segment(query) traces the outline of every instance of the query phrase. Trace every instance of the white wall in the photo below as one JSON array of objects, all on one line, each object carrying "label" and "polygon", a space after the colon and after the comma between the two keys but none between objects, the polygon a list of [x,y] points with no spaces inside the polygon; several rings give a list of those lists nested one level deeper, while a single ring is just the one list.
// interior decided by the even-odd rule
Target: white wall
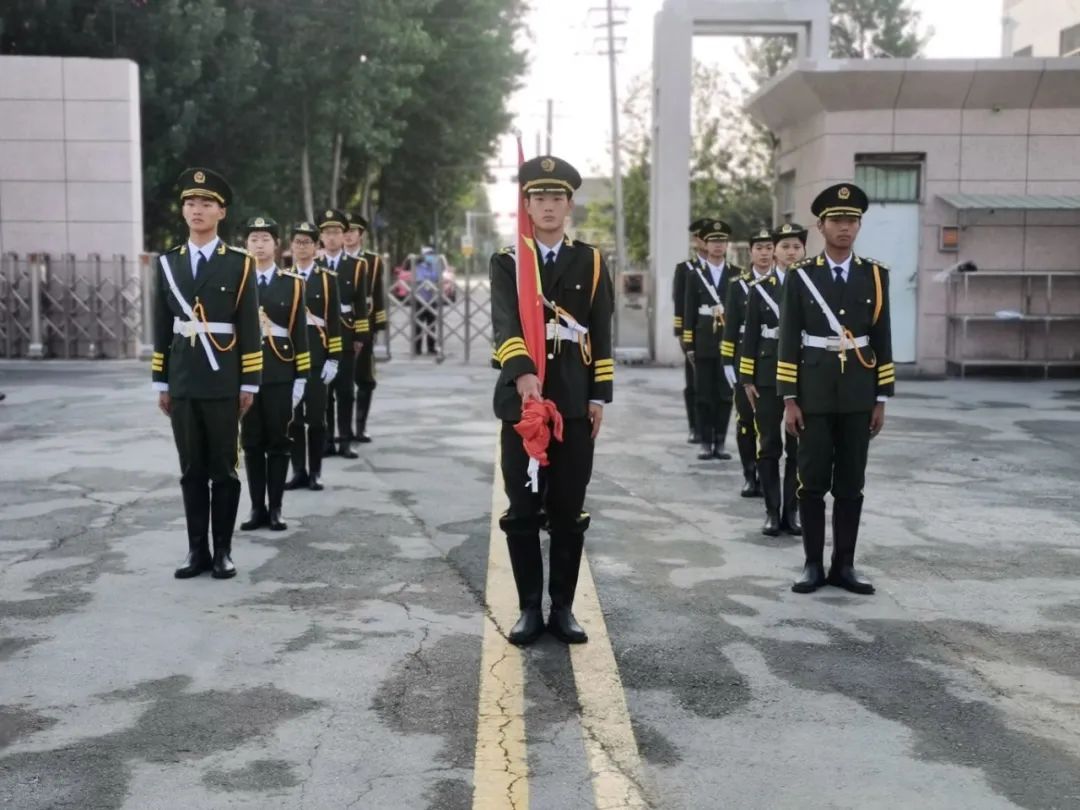
[{"label": "white wall", "polygon": [[1010,57],[1027,46],[1033,47],[1032,57],[1055,57],[1060,55],[1060,32],[1080,22],[1080,0],[1003,0],[1003,38],[1002,57]]},{"label": "white wall", "polygon": [[132,61],[75,58],[0,56],[0,252],[35,252],[137,256],[143,249],[143,220],[138,68]]}]

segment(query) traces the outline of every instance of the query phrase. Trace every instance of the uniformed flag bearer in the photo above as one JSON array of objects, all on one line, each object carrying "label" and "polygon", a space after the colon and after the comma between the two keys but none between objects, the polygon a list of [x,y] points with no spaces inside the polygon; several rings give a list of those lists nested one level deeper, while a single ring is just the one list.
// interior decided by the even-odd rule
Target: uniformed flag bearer
[{"label": "uniformed flag bearer", "polygon": [[376,383],[374,344],[378,333],[386,329],[388,324],[383,266],[381,257],[375,252],[363,250],[363,242],[369,226],[367,220],[359,214],[350,214],[350,227],[346,234],[346,250],[360,261],[362,266],[361,272],[368,315],[367,328],[358,321],[355,340],[356,362],[356,426],[354,437],[359,443],[368,443],[372,441],[366,429]]},{"label": "uniformed flag bearer", "polygon": [[[349,226],[349,217],[339,209],[326,209],[319,218],[318,226],[325,253],[319,264],[336,277],[339,298],[342,339],[338,373],[328,387],[327,402],[327,438],[324,450],[324,455],[339,455],[348,459],[358,458],[357,453],[351,448],[354,395],[355,335],[368,333],[366,298],[361,288],[359,261],[344,251],[344,235]],[[335,443],[335,426],[338,438]]]},{"label": "uniformed flag bearer", "polygon": [[188,228],[188,240],[160,256],[155,271],[152,371],[153,388],[159,392],[159,408],[170,418],[180,463],[182,489],[188,537],[188,556],[175,573],[177,578],[191,578],[209,570],[214,578],[231,578],[237,573],[231,559],[231,543],[242,488],[238,475],[238,420],[251,406],[260,383],[263,364],[259,330],[258,305],[252,258],[243,250],[227,246],[217,234],[233,195],[230,186],[221,175],[204,167],[183,171],[178,181],[182,212]]},{"label": "uniformed flag bearer", "polygon": [[295,408],[303,397],[311,361],[307,345],[307,330],[304,306],[304,282],[300,276],[278,268],[275,262],[280,233],[279,225],[269,217],[255,217],[247,221],[244,230],[246,245],[255,262],[263,361],[262,383],[253,405],[241,420],[241,439],[252,507],[248,518],[240,527],[243,531],[267,527],[277,532],[288,528],[282,519],[282,503],[290,456],[289,425]]},{"label": "uniformed flag bearer", "polygon": [[[801,259],[807,232],[802,226],[786,224],[773,231],[768,240],[761,231],[751,239],[755,273],[768,260],[774,260],[773,245],[784,244],[784,256],[790,256],[791,242],[799,246],[795,257],[775,266],[767,275],[758,277],[751,285],[746,308],[746,329],[741,346],[739,374],[754,412],[754,425],[757,438],[757,467],[765,502],[766,516],[762,531],[767,536],[778,536],[782,530],[798,536],[801,532],[797,499],[797,439],[783,430],[783,401],[777,393],[776,362],[780,305],[783,287],[788,278],[787,266]],[[781,499],[780,457],[786,455]]]},{"label": "uniformed flag bearer", "polygon": [[326,407],[327,387],[337,375],[342,345],[340,309],[337,280],[328,269],[315,265],[316,242],[319,234],[313,223],[301,222],[291,228],[291,248],[294,260],[294,270],[304,281],[308,348],[311,356],[311,364],[303,399],[295,409],[290,429],[293,476],[286,484],[285,489],[307,488],[317,491],[324,489],[320,480],[326,432]]},{"label": "uniformed flag bearer", "polygon": [[[895,369],[892,358],[888,269],[879,262],[856,256],[852,251],[868,201],[866,194],[854,184],[844,183],[826,188],[814,201],[811,209],[825,242],[825,251],[794,266],[784,286],[777,367],[778,390],[785,401],[785,428],[798,436],[799,497],[806,567],[792,589],[803,594],[813,591],[828,583],[859,594],[873,593],[874,587],[855,572],[854,557],[861,515],[869,442],[885,425],[885,402],[894,393]],[[825,530],[825,493],[833,493],[833,553],[827,577],[823,565]]]},{"label": "uniformed flag bearer", "polygon": [[756,230],[748,239],[753,263],[751,271],[744,272],[729,284],[725,301],[725,321],[721,346],[725,377],[733,389],[736,414],[736,442],[744,477],[741,497],[757,497],[761,495],[756,462],[756,437],[753,408],[742,385],[738,381],[737,365],[740,361],[745,330],[746,309],[749,296],[749,285],[756,279],[765,277],[771,270],[773,261],[770,229]]},{"label": "uniformed flag bearer", "polygon": [[698,219],[690,224],[689,230],[694,257],[676,264],[673,280],[674,334],[684,352],[684,401],[689,429],[687,441],[691,444],[698,444],[700,440],[697,424],[697,407],[694,378],[694,367],[688,355],[689,348],[682,340],[684,330],[686,290],[687,281],[696,268],[704,267],[706,256],[705,246],[698,233],[708,222],[704,219]]},{"label": "uniformed flag bearer", "polygon": [[695,389],[697,401],[697,423],[702,449],[698,456],[700,460],[732,458],[724,448],[731,411],[733,394],[731,386],[724,374],[720,348],[726,316],[724,302],[729,283],[743,273],[741,269],[725,262],[731,231],[727,223],[717,219],[709,219],[697,234],[706,247],[706,259],[688,275],[685,295],[683,341],[687,356],[695,368]]},{"label": "uniformed flag bearer", "polygon": [[[583,643],[588,637],[572,613],[585,532],[591,521],[583,506],[592,471],[594,443],[601,426],[605,403],[612,401],[614,369],[612,342],[613,287],[598,249],[566,237],[563,229],[573,207],[572,194],[582,184],[578,170],[560,158],[544,156],[522,163],[518,172],[526,212],[532,223],[546,318],[546,374],[542,385],[524,339],[518,303],[515,255],[509,249],[491,257],[492,311],[496,357],[502,367],[494,393],[494,414],[502,421],[501,464],[509,508],[499,522],[506,535],[522,615],[507,637],[514,644],[531,644],[542,632],[543,563],[539,535],[544,511],[550,538],[550,632],[565,643]],[[547,451],[551,465],[539,470],[539,494],[529,489],[529,457],[514,426],[521,418],[523,401],[545,399],[553,401],[564,420],[563,441],[552,440]]]}]

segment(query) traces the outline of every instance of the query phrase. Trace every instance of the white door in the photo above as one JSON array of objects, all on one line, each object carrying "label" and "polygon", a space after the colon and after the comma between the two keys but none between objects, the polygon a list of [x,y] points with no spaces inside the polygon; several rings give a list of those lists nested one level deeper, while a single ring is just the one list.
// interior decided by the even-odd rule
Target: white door
[{"label": "white door", "polygon": [[911,203],[875,203],[866,211],[855,248],[856,255],[878,260],[890,268],[890,303],[893,357],[896,363],[913,363],[916,359],[917,277],[919,246],[919,205]]}]

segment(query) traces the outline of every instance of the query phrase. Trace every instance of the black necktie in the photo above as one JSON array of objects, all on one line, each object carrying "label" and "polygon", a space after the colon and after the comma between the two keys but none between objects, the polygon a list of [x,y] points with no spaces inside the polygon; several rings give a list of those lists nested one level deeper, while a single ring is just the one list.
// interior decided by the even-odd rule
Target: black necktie
[{"label": "black necktie", "polygon": [[845,283],[843,272],[843,268],[839,266],[833,267],[834,274],[834,278],[835,284],[839,287],[843,287]]},{"label": "black necktie", "polygon": [[556,255],[554,251],[549,250],[546,255],[544,268],[547,269],[554,267]]},{"label": "black necktie", "polygon": [[200,251],[199,253],[199,257],[197,261],[196,268],[194,276],[197,278],[204,271],[208,261],[205,254]]},{"label": "black necktie", "polygon": [[265,288],[268,284],[269,277],[265,275],[260,275],[259,280],[260,287]]}]

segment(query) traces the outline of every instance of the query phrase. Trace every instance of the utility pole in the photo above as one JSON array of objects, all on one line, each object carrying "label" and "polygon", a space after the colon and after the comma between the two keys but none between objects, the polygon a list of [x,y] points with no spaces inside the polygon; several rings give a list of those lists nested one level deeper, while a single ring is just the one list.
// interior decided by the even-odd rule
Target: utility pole
[{"label": "utility pole", "polygon": [[[621,158],[621,140],[620,136],[616,60],[617,53],[616,46],[615,26],[624,24],[625,20],[615,20],[615,10],[626,13],[627,7],[615,7],[612,0],[606,0],[606,6],[602,10],[606,16],[606,21],[599,27],[606,27],[606,54],[609,64],[610,104],[612,147],[612,160],[616,255],[616,275],[626,270],[626,243]],[[620,47],[625,40],[619,42]]]},{"label": "utility pole", "polygon": [[553,99],[548,99],[547,102],[546,125],[546,154],[551,155],[552,153],[553,125]]}]

